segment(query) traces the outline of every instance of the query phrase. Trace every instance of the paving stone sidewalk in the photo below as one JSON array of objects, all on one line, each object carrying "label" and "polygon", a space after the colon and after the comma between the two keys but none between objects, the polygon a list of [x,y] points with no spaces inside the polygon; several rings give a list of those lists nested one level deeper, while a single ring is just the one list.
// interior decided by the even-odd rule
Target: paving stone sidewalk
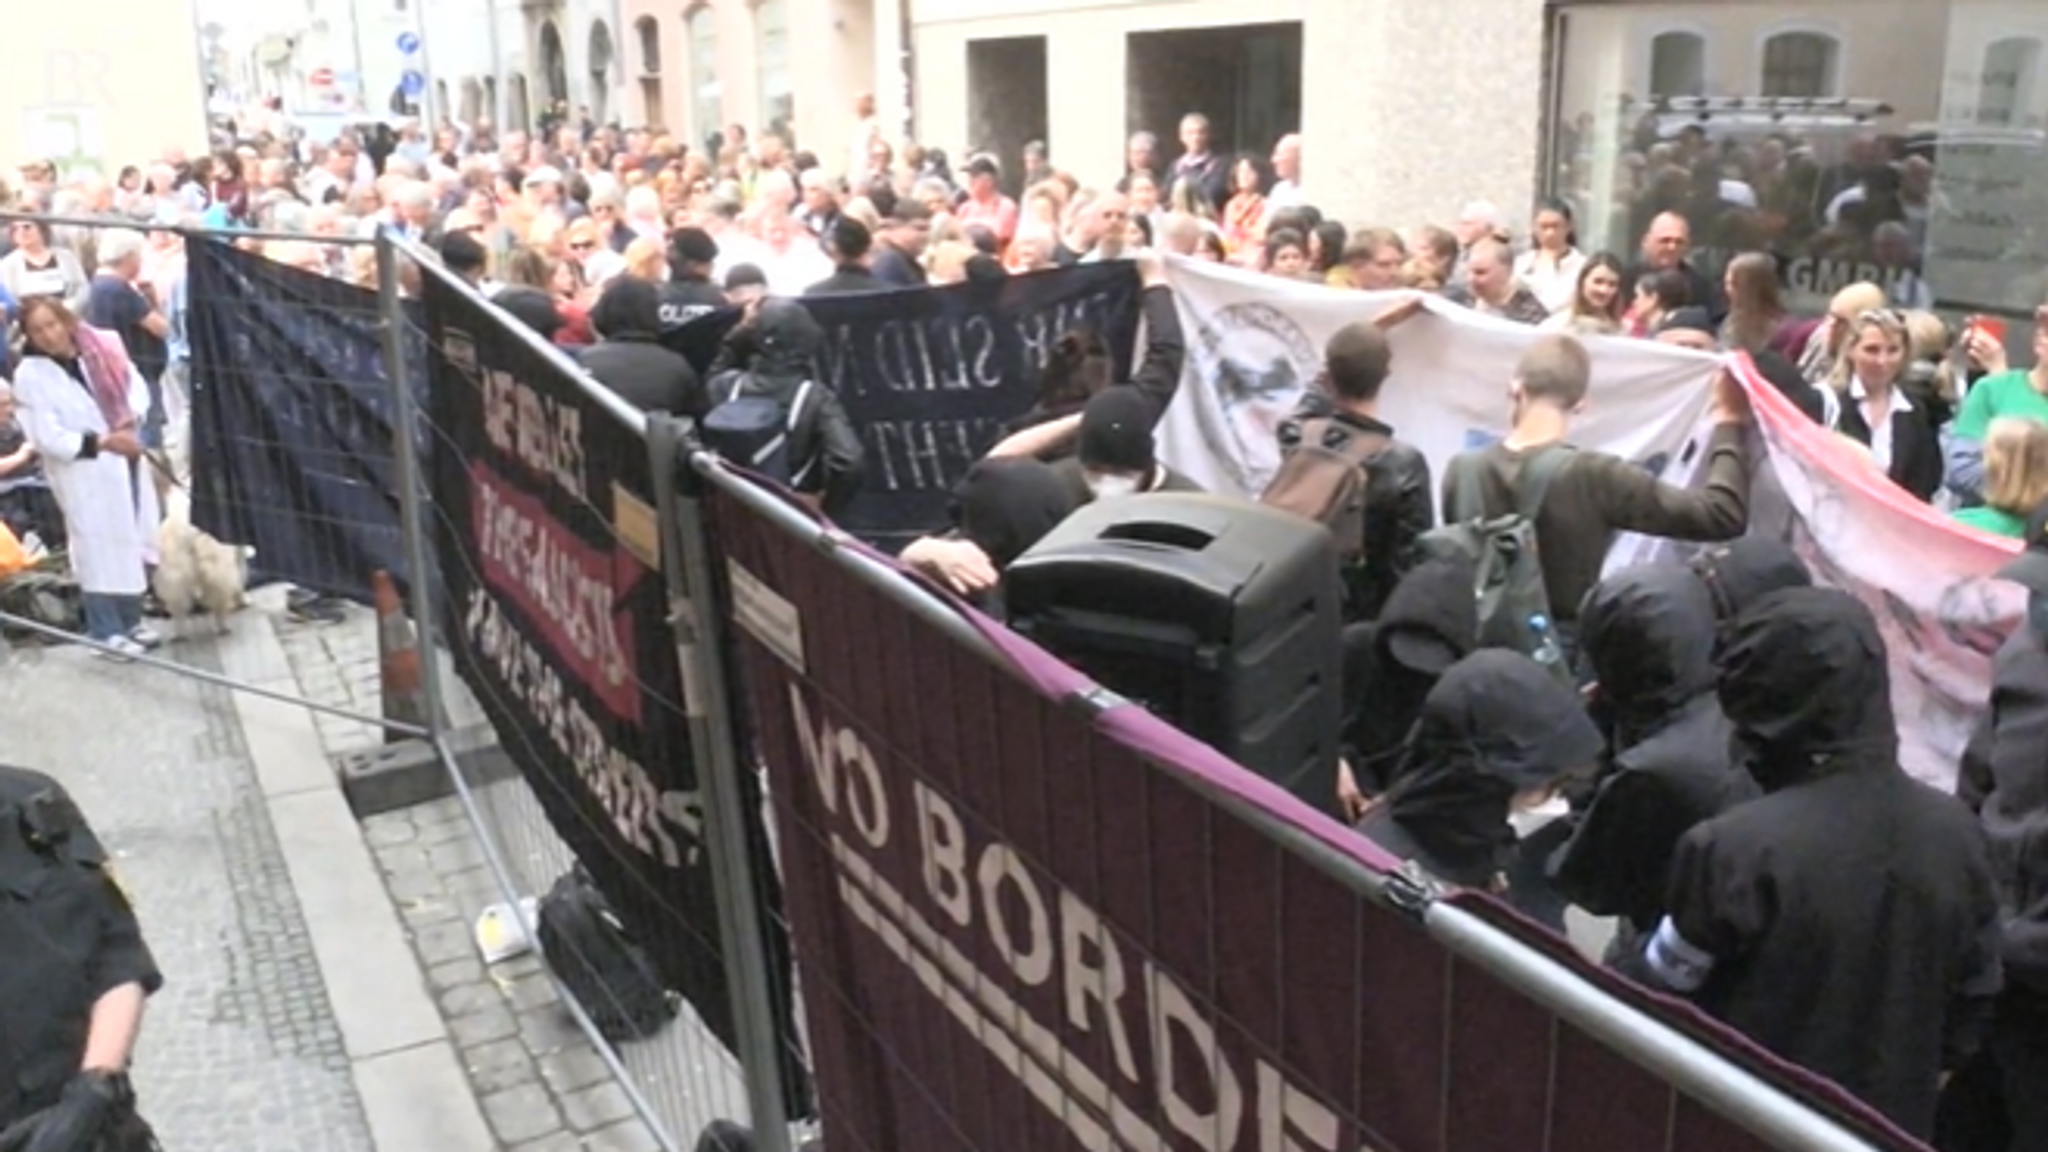
[{"label": "paving stone sidewalk", "polygon": [[[159,670],[103,663],[81,649],[17,645],[0,652],[0,724],[7,761],[49,772],[70,788],[114,857],[118,874],[133,893],[145,934],[167,983],[148,1005],[135,1073],[142,1106],[166,1148],[182,1152],[375,1152],[326,988],[232,702],[225,691]],[[218,671],[210,639],[179,642],[169,652],[178,660]]]},{"label": "paving stone sidewalk", "polygon": [[[366,819],[361,826],[394,901],[492,1132],[508,1152],[655,1152],[661,1145],[633,1109],[587,1036],[574,1024],[536,957],[531,954],[487,967],[480,962],[472,937],[472,923],[480,909],[502,900],[459,800],[450,798]],[[277,618],[277,634],[307,698],[372,716],[380,711],[374,616],[351,605],[340,622],[324,624]],[[322,715],[318,727],[330,756],[362,751],[382,744],[380,728]],[[460,699],[452,703],[458,713],[474,710]]]}]

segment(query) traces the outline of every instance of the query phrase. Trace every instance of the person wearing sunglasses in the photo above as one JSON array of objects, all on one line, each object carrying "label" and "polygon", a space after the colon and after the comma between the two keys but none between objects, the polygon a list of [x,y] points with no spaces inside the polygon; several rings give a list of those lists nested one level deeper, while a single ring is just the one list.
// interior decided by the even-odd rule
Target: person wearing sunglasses
[{"label": "person wearing sunglasses", "polygon": [[1966,324],[1959,347],[1972,369],[1986,374],[1968,389],[1945,446],[1947,487],[1968,505],[1982,502],[1985,493],[1985,445],[1992,422],[2003,417],[2015,417],[2048,423],[2048,303],[2035,310],[2032,339],[2033,367],[2013,368],[1997,325],[1979,317]]}]

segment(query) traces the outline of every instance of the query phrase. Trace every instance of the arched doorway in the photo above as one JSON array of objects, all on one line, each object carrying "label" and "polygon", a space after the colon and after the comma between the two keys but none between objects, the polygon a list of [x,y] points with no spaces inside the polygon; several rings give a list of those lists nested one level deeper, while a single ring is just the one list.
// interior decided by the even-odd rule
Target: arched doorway
[{"label": "arched doorway", "polygon": [[558,104],[566,112],[569,96],[565,51],[559,30],[552,20],[542,24],[539,34],[539,56],[542,88],[541,97],[543,103],[542,116],[553,112]]},{"label": "arched doorway", "polygon": [[615,60],[615,46],[611,31],[604,21],[596,19],[591,26],[586,61],[589,83],[589,105],[593,120],[600,125],[610,120],[609,112],[613,86],[613,67]]},{"label": "arched doorway", "polygon": [[479,120],[487,117],[483,82],[473,76],[462,81],[460,110],[457,114],[464,123],[473,125]]}]

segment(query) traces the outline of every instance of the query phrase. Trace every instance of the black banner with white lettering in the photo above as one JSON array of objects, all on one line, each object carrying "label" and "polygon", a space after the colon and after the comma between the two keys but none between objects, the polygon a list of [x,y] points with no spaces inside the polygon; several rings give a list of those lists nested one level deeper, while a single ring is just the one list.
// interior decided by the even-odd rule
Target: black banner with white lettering
[{"label": "black banner with white lettering", "polygon": [[[1091,327],[1117,355],[1119,378],[1128,370],[1138,326],[1138,278],[1129,263],[1103,263],[947,287],[822,297],[802,301],[828,334],[820,375],[837,392],[866,448],[862,491],[837,522],[862,540],[894,550],[910,540],[946,526],[951,488],[1001,436],[1003,425],[1030,410],[1036,398],[1040,371],[1053,345],[1069,330]],[[666,342],[707,370],[708,356],[739,315],[729,310],[702,318],[670,334]]]},{"label": "black banner with white lettering", "polygon": [[[371,572],[386,569],[405,587],[407,567],[401,537],[393,436],[393,390],[385,371],[377,293],[195,237],[187,245],[192,388],[192,523],[223,540],[254,546],[250,575],[255,582],[283,580],[320,592],[369,603]],[[406,331],[416,364],[423,353],[412,325]]]},{"label": "black banner with white lettering", "polygon": [[[446,594],[446,629],[461,673],[559,834],[660,968],[728,1047],[736,1043],[701,803],[674,636],[670,630],[648,450],[641,435],[597,401],[569,367],[479,300],[430,272],[424,293],[428,340],[440,353],[431,364],[432,492],[437,511],[436,552]],[[755,821],[750,844],[768,877],[765,830]],[[778,918],[770,916],[770,954],[787,958]],[[784,1036],[791,1035],[787,998],[777,1006]]]}]

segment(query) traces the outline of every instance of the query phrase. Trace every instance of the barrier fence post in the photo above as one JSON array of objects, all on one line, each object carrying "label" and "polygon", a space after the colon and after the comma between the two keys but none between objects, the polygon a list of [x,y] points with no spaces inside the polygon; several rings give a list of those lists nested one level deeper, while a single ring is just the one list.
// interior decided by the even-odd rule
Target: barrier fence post
[{"label": "barrier fence post", "polygon": [[420,689],[426,715],[425,725],[431,740],[446,735],[447,719],[442,704],[435,606],[437,581],[433,577],[423,463],[420,457],[417,401],[405,355],[405,317],[398,262],[401,256],[387,231],[380,229],[376,238],[378,308],[386,376],[392,391],[394,465],[399,489],[401,532],[408,571],[407,589],[422,666]]},{"label": "barrier fence post", "polygon": [[663,566],[697,770],[707,818],[705,836],[719,912],[723,958],[730,991],[757,1152],[789,1152],[790,1138],[783,1073],[782,1042],[774,1027],[772,973],[750,845],[741,772],[749,771],[738,754],[725,661],[726,634],[700,496],[682,493],[677,480],[686,473],[689,447],[683,422],[665,415],[649,415],[647,440],[660,529]]}]

